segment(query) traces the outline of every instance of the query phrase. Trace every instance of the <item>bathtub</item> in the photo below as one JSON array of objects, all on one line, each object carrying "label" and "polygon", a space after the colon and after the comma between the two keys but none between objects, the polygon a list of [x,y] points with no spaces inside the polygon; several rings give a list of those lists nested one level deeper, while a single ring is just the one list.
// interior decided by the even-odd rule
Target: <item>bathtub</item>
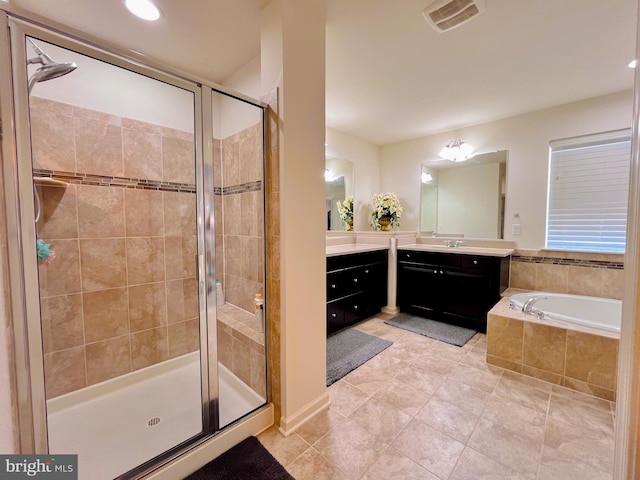
[{"label": "bathtub", "polygon": [[595,297],[539,292],[513,294],[509,299],[510,307],[519,311],[529,298],[536,297],[540,298],[533,305],[534,312],[542,312],[541,321],[548,321],[552,326],[560,322],[568,328],[581,330],[585,327],[590,330],[598,330],[611,336],[616,333],[619,338],[622,310],[622,301]]},{"label": "bathtub", "polygon": [[[539,292],[515,294],[498,302],[487,314],[487,340],[486,363],[541,380],[563,387],[610,401],[616,401],[617,372],[622,302],[618,300],[574,295]],[[531,297],[540,297],[533,305],[533,314],[522,313],[522,307]]]}]

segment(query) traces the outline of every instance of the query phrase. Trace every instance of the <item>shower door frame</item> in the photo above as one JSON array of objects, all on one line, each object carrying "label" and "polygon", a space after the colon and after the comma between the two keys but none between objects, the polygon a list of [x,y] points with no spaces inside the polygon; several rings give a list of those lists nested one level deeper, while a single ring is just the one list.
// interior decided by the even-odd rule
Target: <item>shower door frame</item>
[{"label": "shower door frame", "polygon": [[[95,39],[91,40],[68,29],[39,19],[36,24],[30,15],[13,13],[14,7],[0,7],[0,64],[13,66],[0,73],[0,92],[6,93],[0,101],[0,120],[4,121],[4,137],[1,142],[7,219],[11,301],[11,308],[14,320],[14,349],[18,404],[20,452],[25,453],[48,453],[48,440],[39,289],[27,287],[38,284],[38,268],[35,255],[25,255],[36,250],[36,237],[33,194],[26,45],[26,36],[38,38],[42,40],[187,91],[193,94],[194,119],[197,246],[196,268],[198,281],[202,418],[203,431],[118,478],[138,478],[166,464],[220,433],[218,413],[218,379],[216,297],[215,289],[207,293],[207,282],[215,279],[215,234],[213,222],[204,221],[206,211],[213,212],[213,181],[204,176],[204,164],[213,164],[212,134],[213,116],[211,101],[212,92],[217,92],[261,108],[263,182],[265,177],[266,104],[241,94],[164,67],[151,66],[146,59],[137,59],[135,53],[124,53]],[[205,194],[210,187],[210,205],[204,205]],[[270,403],[270,392],[267,384],[266,405]]]}]

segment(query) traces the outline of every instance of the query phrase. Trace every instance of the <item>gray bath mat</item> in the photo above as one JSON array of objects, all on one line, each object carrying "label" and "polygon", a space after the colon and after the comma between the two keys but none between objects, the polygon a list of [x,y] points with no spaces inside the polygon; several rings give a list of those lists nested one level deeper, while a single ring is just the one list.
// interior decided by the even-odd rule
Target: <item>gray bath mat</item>
[{"label": "gray bath mat", "polygon": [[327,386],[331,385],[350,372],[363,364],[393,344],[390,341],[371,335],[365,333],[353,328],[347,328],[329,336],[327,339]]},{"label": "gray bath mat", "polygon": [[441,341],[458,346],[463,346],[477,333],[475,330],[448,324],[404,313],[401,313],[384,323],[397,327]]}]

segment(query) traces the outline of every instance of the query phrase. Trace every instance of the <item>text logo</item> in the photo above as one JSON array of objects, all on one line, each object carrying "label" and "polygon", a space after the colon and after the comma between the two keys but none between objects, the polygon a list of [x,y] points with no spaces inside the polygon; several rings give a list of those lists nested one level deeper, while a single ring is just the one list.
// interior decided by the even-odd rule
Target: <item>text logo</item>
[{"label": "text logo", "polygon": [[0,455],[0,480],[42,479],[51,480],[78,480],[77,467],[77,455]]}]

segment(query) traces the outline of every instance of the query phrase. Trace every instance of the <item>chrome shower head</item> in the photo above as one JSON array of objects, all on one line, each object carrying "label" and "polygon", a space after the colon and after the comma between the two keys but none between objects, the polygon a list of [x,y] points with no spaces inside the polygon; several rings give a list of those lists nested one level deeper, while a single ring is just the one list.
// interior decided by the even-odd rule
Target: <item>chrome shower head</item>
[{"label": "chrome shower head", "polygon": [[27,65],[40,63],[42,66],[37,69],[29,79],[28,89],[30,94],[33,87],[36,83],[56,78],[67,74],[76,69],[77,65],[74,63],[57,63],[48,55],[44,52],[29,38],[27,39],[38,56],[27,60]]}]

